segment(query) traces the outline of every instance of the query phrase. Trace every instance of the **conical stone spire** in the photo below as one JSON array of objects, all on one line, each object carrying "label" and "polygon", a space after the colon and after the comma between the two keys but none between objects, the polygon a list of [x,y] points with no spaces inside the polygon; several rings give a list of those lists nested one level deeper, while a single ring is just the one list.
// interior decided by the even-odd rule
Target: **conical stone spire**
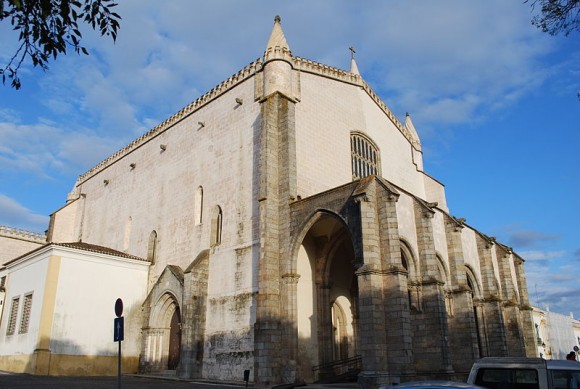
[{"label": "conical stone spire", "polygon": [[269,39],[267,45],[264,55],[265,60],[277,58],[281,58],[285,56],[291,56],[291,52],[282,29],[280,16],[276,16],[274,20],[274,25]]},{"label": "conical stone spire", "polygon": [[411,115],[407,112],[406,114],[404,126],[410,134],[413,140],[414,147],[418,149],[416,150],[421,150],[421,146],[419,138],[418,133],[411,119]]},{"label": "conical stone spire", "polygon": [[355,51],[354,47],[349,47],[349,49],[351,52],[351,66],[350,73],[352,73],[360,76],[360,73],[357,64],[355,60],[355,55],[354,55],[356,51]]}]

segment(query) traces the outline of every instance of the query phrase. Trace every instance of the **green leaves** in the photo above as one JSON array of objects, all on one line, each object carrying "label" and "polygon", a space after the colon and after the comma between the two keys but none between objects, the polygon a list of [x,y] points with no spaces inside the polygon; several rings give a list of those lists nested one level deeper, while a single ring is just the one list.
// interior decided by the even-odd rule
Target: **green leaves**
[{"label": "green leaves", "polygon": [[573,31],[580,31],[580,0],[534,0],[531,4],[533,9],[538,5],[540,9],[540,15],[534,16],[532,20],[533,25],[552,35],[556,35],[562,31],[566,37]]},{"label": "green leaves", "polygon": [[19,40],[21,44],[14,55],[5,67],[0,70],[2,81],[5,85],[7,79],[11,81],[11,86],[16,89],[20,89],[21,83],[18,73],[19,68],[28,57],[34,66],[46,70],[51,59],[55,61],[59,54],[66,54],[68,48],[73,48],[76,53],[88,55],[88,50],[81,45],[82,35],[79,29],[79,22],[87,24],[104,36],[110,36],[115,42],[120,25],[121,16],[111,10],[118,5],[112,0],[0,0],[0,22],[9,19],[14,30],[19,31]]}]

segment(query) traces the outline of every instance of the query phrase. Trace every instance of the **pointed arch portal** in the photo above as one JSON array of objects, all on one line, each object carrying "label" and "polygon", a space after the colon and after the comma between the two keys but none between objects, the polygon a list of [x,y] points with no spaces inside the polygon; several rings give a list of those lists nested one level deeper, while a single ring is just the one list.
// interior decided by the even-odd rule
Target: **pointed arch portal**
[{"label": "pointed arch portal", "polygon": [[176,370],[180,362],[181,348],[181,312],[177,300],[173,294],[166,292],[158,299],[151,312],[149,327],[144,332],[145,339],[144,362],[148,364],[147,371],[153,371]]},{"label": "pointed arch portal", "polygon": [[323,213],[316,216],[317,220],[312,224],[305,235],[298,252],[296,267],[299,278],[297,289],[297,318],[299,366],[301,375],[306,379],[313,379],[312,367],[356,356],[356,313],[358,290],[354,266],[354,250],[350,233],[341,218],[333,214]]}]

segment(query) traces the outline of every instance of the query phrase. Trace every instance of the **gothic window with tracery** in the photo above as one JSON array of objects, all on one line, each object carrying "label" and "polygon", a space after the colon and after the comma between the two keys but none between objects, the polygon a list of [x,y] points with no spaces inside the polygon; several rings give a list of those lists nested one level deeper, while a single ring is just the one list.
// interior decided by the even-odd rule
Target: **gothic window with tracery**
[{"label": "gothic window with tracery", "polygon": [[378,148],[373,141],[364,135],[358,132],[353,132],[351,135],[351,149],[352,171],[353,181],[371,175],[380,175],[380,157]]}]

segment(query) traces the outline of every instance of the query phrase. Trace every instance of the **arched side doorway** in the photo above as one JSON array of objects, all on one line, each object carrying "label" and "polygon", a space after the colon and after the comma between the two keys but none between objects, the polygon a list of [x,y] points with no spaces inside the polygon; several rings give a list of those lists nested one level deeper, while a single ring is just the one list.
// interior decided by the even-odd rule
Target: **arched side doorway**
[{"label": "arched side doorway", "polygon": [[152,308],[149,320],[149,327],[144,330],[144,349],[142,352],[142,357],[141,366],[143,371],[152,372],[158,372],[168,370],[176,370],[180,362],[181,346],[181,313],[177,300],[173,294],[166,292],[160,297]]},{"label": "arched side doorway", "polygon": [[[325,374],[335,374],[340,372],[328,371],[324,372],[325,368],[321,366],[357,355],[356,336],[356,312],[358,292],[354,270],[354,251],[350,234],[344,222],[338,216],[328,213],[321,213],[314,216],[317,220],[308,228],[297,254],[296,271],[299,276],[297,288],[297,315],[298,347],[297,362],[300,378],[310,382]],[[317,372],[312,371],[319,365]]]}]

